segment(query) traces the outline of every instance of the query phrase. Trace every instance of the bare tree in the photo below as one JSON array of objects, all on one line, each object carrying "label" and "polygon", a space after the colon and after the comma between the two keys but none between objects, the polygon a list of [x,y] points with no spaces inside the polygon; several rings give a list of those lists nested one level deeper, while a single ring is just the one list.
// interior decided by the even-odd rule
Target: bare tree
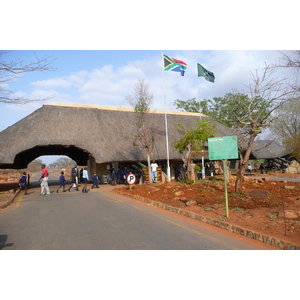
[{"label": "bare tree", "polygon": [[281,107],[276,111],[274,115],[276,118],[270,127],[272,133],[274,137],[275,137],[285,146],[286,150],[290,152],[299,162],[300,160],[300,98],[298,97],[287,102]]},{"label": "bare tree", "polygon": [[51,97],[40,99],[32,99],[25,97],[21,97],[15,96],[13,91],[11,91],[6,88],[9,82],[15,79],[22,74],[30,72],[41,71],[52,71],[55,69],[51,66],[54,60],[50,57],[46,57],[40,58],[35,54],[35,60],[27,63],[19,59],[12,61],[5,61],[5,57],[6,51],[0,51],[0,102],[4,103],[13,104],[24,104],[35,101],[44,101],[50,99]]},{"label": "bare tree", "polygon": [[246,139],[245,144],[246,144],[245,151],[240,153],[240,164],[237,176],[236,185],[236,191],[240,190],[243,178],[250,155],[252,151],[255,139],[261,131],[261,129],[266,127],[273,121],[274,117],[273,112],[282,106],[287,101],[291,98],[294,93],[289,84],[287,78],[281,79],[273,77],[277,69],[266,65],[262,71],[257,70],[253,75],[253,83],[248,86],[249,94],[249,101],[244,101],[239,103],[244,109],[244,115],[235,115],[235,125],[237,125],[243,133]]},{"label": "bare tree", "polygon": [[149,181],[152,182],[151,169],[150,171],[151,157],[151,153],[153,152],[155,139],[158,129],[154,122],[153,123],[149,115],[150,107],[153,101],[153,95],[149,91],[149,84],[146,84],[143,79],[139,79],[135,85],[135,92],[133,96],[129,95],[126,98],[129,104],[133,106],[137,115],[136,132],[134,139],[134,145],[146,151],[147,158],[149,177]]},{"label": "bare tree", "polygon": [[273,67],[278,68],[282,68],[291,69],[292,71],[292,75],[290,80],[290,84],[293,89],[297,92],[299,93],[300,91],[300,86],[299,82],[300,78],[299,79],[300,63],[300,50],[296,50],[292,51],[281,51],[281,56],[278,64]]}]

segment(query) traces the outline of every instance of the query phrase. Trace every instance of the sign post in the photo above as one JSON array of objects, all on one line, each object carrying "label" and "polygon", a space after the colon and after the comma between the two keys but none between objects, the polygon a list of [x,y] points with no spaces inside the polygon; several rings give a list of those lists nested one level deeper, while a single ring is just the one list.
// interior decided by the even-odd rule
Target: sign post
[{"label": "sign post", "polygon": [[130,187],[130,191],[132,189],[132,185],[136,182],[136,176],[132,173],[131,173],[127,176],[126,180]]},{"label": "sign post", "polygon": [[226,170],[227,166],[227,159],[223,159],[222,162],[223,162],[224,178],[224,188],[225,200],[226,212],[226,216],[228,219],[229,215],[228,199],[227,186]]},{"label": "sign post", "polygon": [[224,189],[226,209],[226,215],[227,219],[229,217],[228,198],[226,178],[227,164],[227,159],[237,159],[238,157],[238,149],[237,136],[227,136],[223,137],[209,138],[208,141],[209,159],[212,160],[222,160],[223,164],[224,182]]},{"label": "sign post", "polygon": [[[144,167],[142,168],[143,176],[143,183],[150,183],[148,169],[148,167]],[[157,182],[162,182],[162,168],[163,167],[159,166],[156,171],[156,178]]]}]

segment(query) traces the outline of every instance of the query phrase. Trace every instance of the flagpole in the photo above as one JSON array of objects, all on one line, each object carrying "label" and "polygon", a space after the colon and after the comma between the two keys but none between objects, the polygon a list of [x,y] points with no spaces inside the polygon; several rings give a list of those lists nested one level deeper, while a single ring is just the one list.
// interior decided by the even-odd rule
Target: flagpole
[{"label": "flagpole", "polygon": [[163,52],[162,54],[162,63],[163,69],[162,67],[163,75],[164,93],[164,106],[165,120],[166,138],[167,157],[167,175],[169,183],[171,180],[170,172],[169,155],[168,135],[168,126],[167,121],[166,104],[166,94],[165,89],[166,91],[165,84],[165,76],[164,65],[164,61]]},{"label": "flagpole", "polygon": [[[201,121],[202,113],[201,103],[200,94],[200,78],[198,75],[198,95],[199,107],[200,115],[200,119]],[[202,179],[206,178],[205,177],[205,166],[204,162],[203,149],[202,150]],[[197,64],[197,72],[198,70],[198,62]]]}]

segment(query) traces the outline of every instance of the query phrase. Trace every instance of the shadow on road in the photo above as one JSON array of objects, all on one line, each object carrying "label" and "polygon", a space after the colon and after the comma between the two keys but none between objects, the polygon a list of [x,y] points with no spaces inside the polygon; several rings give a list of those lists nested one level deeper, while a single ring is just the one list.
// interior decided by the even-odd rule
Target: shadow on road
[{"label": "shadow on road", "polygon": [[15,244],[11,243],[6,244],[7,240],[7,235],[0,235],[0,250],[1,250],[6,247],[11,247]]}]

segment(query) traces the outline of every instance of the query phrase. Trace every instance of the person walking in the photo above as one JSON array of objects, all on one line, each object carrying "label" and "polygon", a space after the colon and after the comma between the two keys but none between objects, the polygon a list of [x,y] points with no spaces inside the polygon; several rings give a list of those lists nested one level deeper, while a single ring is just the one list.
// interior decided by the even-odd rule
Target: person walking
[{"label": "person walking", "polygon": [[[50,195],[50,191],[48,185],[48,179],[49,173],[45,165],[46,164],[42,164],[41,169],[42,169],[42,173],[40,178],[39,180],[41,183],[41,195]],[[46,194],[45,192],[46,190]]]},{"label": "person walking", "polygon": [[60,174],[59,181],[60,185],[58,189],[57,188],[56,192],[57,194],[59,190],[62,186],[63,188],[63,192],[66,192],[65,187],[65,178],[64,173],[65,172],[61,171],[61,176]]},{"label": "person walking", "polygon": [[264,172],[265,168],[263,164],[261,163],[259,168],[262,175]]},{"label": "person walking", "polygon": [[99,188],[98,183],[99,179],[95,171],[93,177],[92,175],[93,185],[91,187],[92,190],[95,186],[95,188]]},{"label": "person walking", "polygon": [[153,182],[157,182],[156,171],[158,167],[157,163],[153,160],[150,166],[151,166],[152,176],[152,180]]},{"label": "person walking", "polygon": [[25,171],[24,171],[22,176],[19,181],[19,186],[20,186],[19,190],[21,190],[23,187],[25,190],[24,195],[28,195],[27,190],[27,176]]},{"label": "person walking", "polygon": [[87,183],[89,179],[87,169],[87,167],[85,167],[83,171],[83,173],[82,178],[84,187],[83,187],[82,191],[83,193],[87,193],[88,192],[87,189]]},{"label": "person walking", "polygon": [[72,187],[76,188],[76,191],[79,191],[78,186],[78,169],[76,164],[72,169],[71,172],[71,176],[72,184],[68,189],[69,193]]}]

